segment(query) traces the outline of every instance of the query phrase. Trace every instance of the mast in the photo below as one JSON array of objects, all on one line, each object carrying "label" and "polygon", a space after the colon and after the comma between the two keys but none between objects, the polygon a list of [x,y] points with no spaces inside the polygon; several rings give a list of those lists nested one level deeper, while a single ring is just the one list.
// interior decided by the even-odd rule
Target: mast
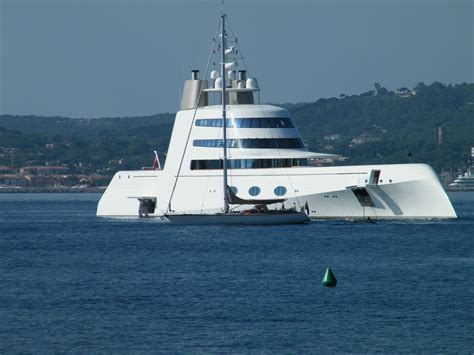
[{"label": "mast", "polygon": [[226,84],[225,53],[226,49],[225,30],[225,16],[226,16],[223,12],[221,15],[221,66],[222,88],[222,117],[223,125],[222,123],[223,131],[223,182],[224,204],[224,213],[229,213],[229,208],[227,190],[227,145],[226,122]]}]

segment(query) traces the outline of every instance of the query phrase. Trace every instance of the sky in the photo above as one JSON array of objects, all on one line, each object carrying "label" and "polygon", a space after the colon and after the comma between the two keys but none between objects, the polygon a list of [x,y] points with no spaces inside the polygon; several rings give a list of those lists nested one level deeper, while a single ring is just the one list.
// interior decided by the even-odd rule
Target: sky
[{"label": "sky", "polygon": [[[30,114],[47,116],[94,117],[136,116],[178,111],[179,95],[184,80],[189,78],[191,69],[205,69],[221,7],[220,0],[0,0],[0,114]],[[455,84],[474,81],[474,0],[380,0],[376,1],[338,0],[225,0],[225,9],[247,64],[249,75],[256,77],[260,83],[262,102],[281,103],[311,102],[322,98],[361,93],[372,89],[375,82],[391,90],[401,87],[413,87],[419,82],[431,83],[435,81]]]}]

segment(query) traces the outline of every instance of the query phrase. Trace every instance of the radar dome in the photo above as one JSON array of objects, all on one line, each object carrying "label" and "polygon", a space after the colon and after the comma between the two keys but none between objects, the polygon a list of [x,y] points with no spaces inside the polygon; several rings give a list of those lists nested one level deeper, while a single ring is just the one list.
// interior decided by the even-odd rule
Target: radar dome
[{"label": "radar dome", "polygon": [[211,70],[210,77],[210,78],[215,80],[216,79],[220,77],[220,75],[218,71],[214,70],[212,72]]},{"label": "radar dome", "polygon": [[228,78],[231,80],[235,80],[236,78],[236,72],[233,70],[229,70],[228,73]]},{"label": "radar dome", "polygon": [[215,79],[214,84],[214,88],[217,89],[222,89],[223,85],[223,81],[221,77],[217,77],[219,78]]},{"label": "radar dome", "polygon": [[246,81],[246,87],[249,89],[258,89],[259,87],[257,79],[253,78],[248,78]]}]

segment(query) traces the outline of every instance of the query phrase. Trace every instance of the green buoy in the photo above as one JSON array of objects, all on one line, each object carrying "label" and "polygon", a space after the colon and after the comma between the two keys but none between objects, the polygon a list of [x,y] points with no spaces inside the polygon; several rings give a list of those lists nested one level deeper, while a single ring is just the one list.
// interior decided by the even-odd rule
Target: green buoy
[{"label": "green buoy", "polygon": [[326,270],[324,277],[322,282],[323,286],[328,287],[335,287],[337,283],[337,280],[329,266]]}]

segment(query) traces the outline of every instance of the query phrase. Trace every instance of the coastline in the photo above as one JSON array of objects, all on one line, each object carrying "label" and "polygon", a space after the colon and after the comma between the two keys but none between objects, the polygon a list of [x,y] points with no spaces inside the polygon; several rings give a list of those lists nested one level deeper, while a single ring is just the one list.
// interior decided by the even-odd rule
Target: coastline
[{"label": "coastline", "polygon": [[4,187],[0,188],[0,193],[103,193],[107,187],[103,186],[104,187]]}]

